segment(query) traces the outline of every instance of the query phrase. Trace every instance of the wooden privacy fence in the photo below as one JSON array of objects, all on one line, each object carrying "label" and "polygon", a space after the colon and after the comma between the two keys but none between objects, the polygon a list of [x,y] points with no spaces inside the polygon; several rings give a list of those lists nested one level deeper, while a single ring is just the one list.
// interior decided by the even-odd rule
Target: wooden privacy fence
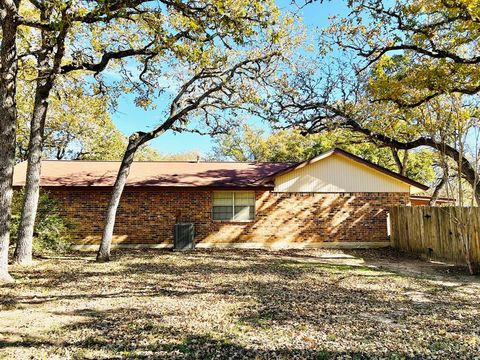
[{"label": "wooden privacy fence", "polygon": [[407,206],[390,208],[390,231],[392,246],[398,249],[411,252],[428,254],[432,259],[449,261],[459,264],[465,264],[466,260],[463,239],[468,239],[470,260],[474,266],[478,267],[480,260],[480,208],[452,207]]}]

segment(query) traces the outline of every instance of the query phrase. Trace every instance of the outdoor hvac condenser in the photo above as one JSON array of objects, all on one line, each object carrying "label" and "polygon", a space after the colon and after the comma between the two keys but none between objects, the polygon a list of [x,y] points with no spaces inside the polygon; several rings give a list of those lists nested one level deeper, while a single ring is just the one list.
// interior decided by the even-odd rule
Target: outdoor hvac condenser
[{"label": "outdoor hvac condenser", "polygon": [[179,223],[174,225],[174,251],[179,251],[190,250],[194,249],[194,237],[195,233],[194,228],[194,223]]}]

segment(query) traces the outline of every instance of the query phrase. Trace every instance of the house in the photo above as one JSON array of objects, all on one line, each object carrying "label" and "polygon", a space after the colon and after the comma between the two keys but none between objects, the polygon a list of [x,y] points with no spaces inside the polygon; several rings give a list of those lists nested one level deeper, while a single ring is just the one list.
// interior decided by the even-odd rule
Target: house
[{"label": "house", "polygon": [[[175,223],[195,223],[195,241],[198,247],[243,247],[254,248],[271,247],[275,248],[290,247],[300,248],[323,247],[375,247],[388,245],[387,228],[387,211],[391,205],[410,205],[412,195],[427,190],[426,186],[339,149],[334,149],[310,160],[299,163],[188,162],[134,162],[119,206],[114,233],[114,243],[129,247],[167,247],[172,245],[172,230]],[[43,161],[42,168],[41,186],[59,201],[63,213],[74,225],[74,242],[79,247],[98,244],[101,238],[106,207],[120,162],[100,161]],[[22,187],[25,182],[26,162],[15,166],[14,187]]]}]

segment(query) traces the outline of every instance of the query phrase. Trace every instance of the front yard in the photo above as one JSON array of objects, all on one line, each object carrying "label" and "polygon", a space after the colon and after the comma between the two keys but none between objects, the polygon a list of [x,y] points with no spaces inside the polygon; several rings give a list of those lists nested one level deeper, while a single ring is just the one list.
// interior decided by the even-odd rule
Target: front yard
[{"label": "front yard", "polygon": [[0,287],[0,358],[41,358],[76,359],[119,358],[238,359],[242,358],[279,359],[305,358],[322,359],[336,358],[357,359],[382,358],[458,358],[475,359],[480,357],[480,278],[465,276],[460,270],[404,257],[389,250],[365,251],[285,251],[281,252],[222,250],[179,253],[163,251],[130,251],[115,252],[115,262],[104,264],[93,263],[93,254],[76,253],[61,259],[44,259],[33,269],[11,268],[17,284]]}]

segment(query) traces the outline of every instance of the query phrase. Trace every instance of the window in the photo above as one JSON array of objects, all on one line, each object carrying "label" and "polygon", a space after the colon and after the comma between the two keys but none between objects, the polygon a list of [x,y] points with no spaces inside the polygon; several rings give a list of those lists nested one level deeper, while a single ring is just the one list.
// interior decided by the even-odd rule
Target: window
[{"label": "window", "polygon": [[246,191],[219,191],[213,193],[213,220],[240,221],[244,221],[253,220],[255,215],[255,193]]}]

